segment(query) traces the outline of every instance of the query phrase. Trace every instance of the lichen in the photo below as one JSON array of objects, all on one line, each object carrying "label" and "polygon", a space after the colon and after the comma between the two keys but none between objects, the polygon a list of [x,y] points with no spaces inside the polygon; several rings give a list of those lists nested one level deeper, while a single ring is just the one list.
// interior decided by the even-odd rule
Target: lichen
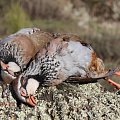
[{"label": "lichen", "polygon": [[45,120],[77,120],[84,119],[88,120],[89,119],[93,120],[104,119],[111,120],[120,118],[120,95],[119,95],[115,93],[111,93],[107,91],[104,90],[99,83],[93,83],[81,85],[76,85],[68,84],[64,83],[55,87],[40,87],[37,91],[36,96],[37,104],[35,108],[31,108],[27,106],[23,105],[22,106],[21,110],[16,107],[15,101],[10,94],[10,98],[9,104],[4,104],[8,102],[7,101],[4,97],[4,99],[0,98],[0,119],[17,120],[17,119],[26,120],[32,119]]}]

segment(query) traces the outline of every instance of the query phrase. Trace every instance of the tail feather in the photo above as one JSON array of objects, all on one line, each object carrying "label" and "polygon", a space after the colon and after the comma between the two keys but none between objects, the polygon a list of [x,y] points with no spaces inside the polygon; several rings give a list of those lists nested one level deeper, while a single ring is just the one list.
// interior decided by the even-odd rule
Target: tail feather
[{"label": "tail feather", "polygon": [[97,77],[87,77],[75,76],[71,76],[64,82],[71,83],[77,83],[81,84],[86,83],[91,83],[96,82],[102,79],[107,80],[108,77],[110,77],[116,73],[118,73],[116,72],[120,69],[117,68],[116,68],[109,70],[106,74],[102,74]]},{"label": "tail feather", "polygon": [[97,82],[98,79],[96,78],[88,78],[87,76],[87,78],[76,76],[71,76],[66,80],[63,82],[70,83],[76,83],[74,84],[78,83],[81,84],[85,84],[90,83]]},{"label": "tail feather", "polygon": [[[100,83],[102,85],[105,87],[105,84],[107,85],[108,88],[108,85],[113,86],[111,87],[114,91],[116,89],[114,88],[119,89],[120,89],[120,82],[119,84],[120,80],[117,81],[119,82],[116,82],[110,79],[109,77],[112,77],[114,75],[120,76],[120,68],[115,68],[110,70],[105,74],[99,75],[99,77],[84,77],[84,78],[80,76],[70,76],[65,82],[69,83],[73,83],[77,84],[75,83],[84,84],[97,82],[100,82]],[[106,82],[111,83],[109,84],[104,83]],[[99,81],[101,81],[104,80],[105,82],[102,82]],[[111,91],[110,89],[109,91]]]}]

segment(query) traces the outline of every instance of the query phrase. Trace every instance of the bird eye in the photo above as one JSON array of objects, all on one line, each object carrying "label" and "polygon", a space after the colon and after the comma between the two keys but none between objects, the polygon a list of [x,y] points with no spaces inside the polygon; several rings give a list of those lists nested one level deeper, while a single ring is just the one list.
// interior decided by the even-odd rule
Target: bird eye
[{"label": "bird eye", "polygon": [[15,77],[16,76],[19,76],[20,74],[20,72],[14,72]]}]

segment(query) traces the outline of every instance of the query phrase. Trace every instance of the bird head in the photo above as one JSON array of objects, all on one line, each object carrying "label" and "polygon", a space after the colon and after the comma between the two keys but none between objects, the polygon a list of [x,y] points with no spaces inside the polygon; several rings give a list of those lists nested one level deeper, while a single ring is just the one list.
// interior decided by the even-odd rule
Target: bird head
[{"label": "bird head", "polygon": [[39,82],[32,78],[25,77],[24,78],[21,74],[18,79],[12,82],[12,88],[13,94],[15,94],[14,98],[15,96],[15,100],[16,99],[20,101],[25,104],[29,105],[29,106],[33,107],[37,104],[36,103],[34,95],[39,85]]},{"label": "bird head", "polygon": [[4,83],[10,84],[11,82],[12,81],[16,79],[20,74],[21,70],[19,66],[14,62],[9,62],[6,64],[2,61],[0,61],[1,71],[1,77]]}]

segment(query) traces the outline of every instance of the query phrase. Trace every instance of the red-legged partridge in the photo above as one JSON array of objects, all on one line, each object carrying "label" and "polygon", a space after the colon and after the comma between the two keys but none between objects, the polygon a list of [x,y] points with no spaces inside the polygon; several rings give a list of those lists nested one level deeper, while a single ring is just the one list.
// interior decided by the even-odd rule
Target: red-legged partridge
[{"label": "red-legged partridge", "polygon": [[1,80],[2,84],[10,84],[11,82],[12,81],[18,77],[20,73],[24,71],[27,67],[30,62],[33,58],[36,53],[38,52],[41,47],[42,46],[46,45],[46,42],[53,39],[52,35],[46,32],[39,31],[41,30],[37,28],[25,28],[23,29],[22,29],[16,33],[4,38],[0,40],[0,58],[1,76]]},{"label": "red-legged partridge", "polygon": [[19,76],[19,79],[13,81],[12,86],[13,90],[16,95],[17,99],[32,106],[35,106],[35,101],[33,96],[39,85],[46,86],[50,86],[57,85],[63,82],[86,82],[95,81],[102,78],[104,79],[112,75],[117,71],[113,70],[113,71],[106,70],[103,62],[96,54],[92,47],[88,44],[84,42],[80,41],[80,38],[74,35],[65,34],[62,35],[58,35],[54,36],[54,39],[47,43],[46,47],[42,47],[38,53],[36,55],[34,59],[29,65],[29,66],[26,71]]}]

